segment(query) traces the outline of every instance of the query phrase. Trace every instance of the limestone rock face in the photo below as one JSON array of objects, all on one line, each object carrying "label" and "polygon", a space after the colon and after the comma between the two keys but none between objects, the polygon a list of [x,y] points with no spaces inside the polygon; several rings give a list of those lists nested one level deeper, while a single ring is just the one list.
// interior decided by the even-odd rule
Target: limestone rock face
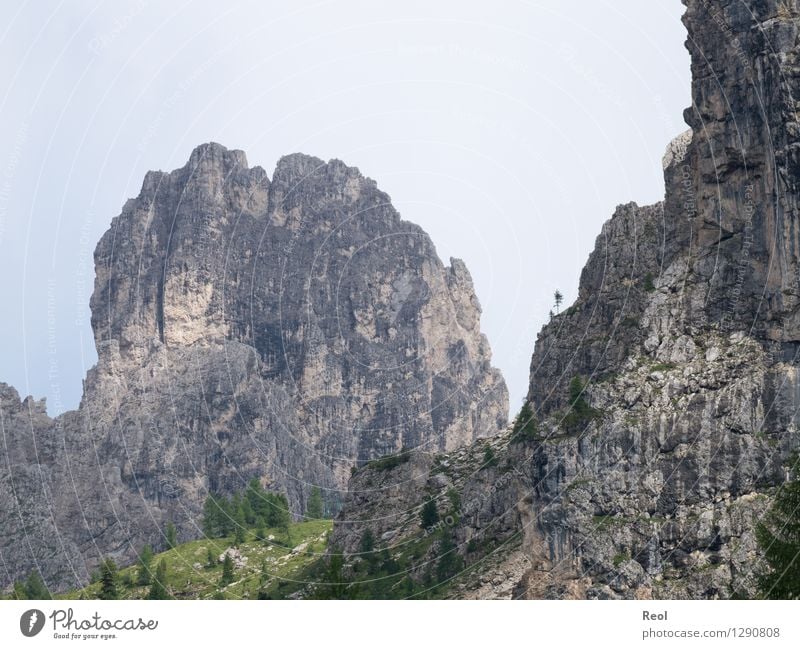
[{"label": "limestone rock face", "polygon": [[[800,403],[800,338],[798,197],[800,138],[794,99],[800,95],[800,9],[797,2],[684,0],[693,74],[693,107],[684,115],[692,129],[671,143],[664,157],[666,200],[655,207],[622,206],[604,226],[582,275],[578,300],[544,327],[533,352],[529,398],[538,420],[538,434],[522,442],[497,437],[496,466],[487,468],[479,442],[442,461],[415,476],[415,492],[434,499],[447,512],[446,490],[456,489],[462,503],[472,498],[476,508],[462,511],[451,525],[462,556],[474,569],[452,583],[452,596],[560,598],[724,598],[756,595],[756,576],[762,566],[753,528],[787,474],[787,461],[800,444],[797,432]],[[376,526],[388,545],[418,534],[402,515],[393,518],[367,487],[378,482],[373,467],[358,472],[334,533],[334,541],[351,551],[366,526]],[[379,477],[391,508],[394,476],[382,472]],[[419,501],[397,503],[405,512],[419,507]],[[383,510],[381,523],[361,514]],[[481,490],[491,497],[474,499]],[[434,551],[424,561],[437,561]]]},{"label": "limestone rock face", "polygon": [[[467,267],[458,259],[444,267],[424,230],[401,219],[385,193],[355,168],[298,154],[281,158],[271,180],[261,167],[249,168],[244,153],[210,143],[196,148],[185,166],[170,173],[148,172],[138,197],[128,200],[95,251],[96,283],[90,306],[99,362],[88,374],[80,409],[51,422],[39,405],[35,422],[14,414],[24,408],[14,392],[3,393],[4,426],[20,439],[0,470],[4,491],[20,484],[35,488],[21,471],[42,473],[38,509],[53,502],[57,513],[34,526],[47,539],[50,524],[70,543],[70,556],[93,561],[102,554],[126,560],[144,543],[159,544],[167,520],[176,525],[180,539],[198,536],[201,505],[209,492],[231,493],[258,476],[268,488],[286,493],[294,515],[302,515],[311,486],[322,486],[326,509],[337,511],[352,467],[407,447],[442,452],[498,432],[508,421],[507,389],[499,372],[491,366],[491,350],[480,328],[480,308]],[[24,576],[37,563],[36,552],[19,545],[20,526],[10,514],[2,522],[0,552],[11,569],[1,577],[3,584]],[[81,560],[77,578],[39,564],[51,587],[60,588],[86,579],[86,564]],[[36,460],[30,450],[34,433],[50,451]],[[34,506],[21,500],[19,513]]]}]

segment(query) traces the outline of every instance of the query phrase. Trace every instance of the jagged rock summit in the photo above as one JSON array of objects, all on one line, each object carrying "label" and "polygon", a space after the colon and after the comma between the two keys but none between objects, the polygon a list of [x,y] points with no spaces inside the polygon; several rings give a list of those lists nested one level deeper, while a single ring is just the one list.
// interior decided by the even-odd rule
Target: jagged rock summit
[{"label": "jagged rock summit", "polygon": [[480,330],[480,308],[467,267],[456,258],[444,267],[424,230],[402,219],[375,182],[340,161],[293,154],[280,159],[271,180],[261,167],[249,167],[244,153],[212,143],[195,148],[185,166],[170,173],[148,172],[139,195],[127,202],[95,249],[96,283],[90,306],[99,363],[87,373],[80,409],[49,421],[43,408],[6,387],[2,390],[3,430],[14,440],[0,463],[0,499],[14,505],[0,515],[0,550],[6,570],[0,578],[5,585],[39,567],[52,589],[86,580],[87,568],[101,554],[127,560],[145,543],[157,544],[165,523],[172,520],[182,538],[198,536],[201,505],[209,492],[231,493],[256,476],[269,488],[287,493],[294,514],[302,514],[311,486],[321,486],[327,510],[337,511],[352,467],[408,447],[438,453],[496,433],[508,422],[507,388],[499,372],[491,366],[490,344]]},{"label": "jagged rock summit", "polygon": [[[800,87],[800,8],[795,0],[684,0],[693,75],[693,106],[684,113],[691,130],[671,143],[664,158],[666,199],[656,206],[622,205],[604,226],[581,277],[578,300],[544,327],[535,343],[528,400],[538,425],[512,437],[511,432],[438,459],[420,456],[389,473],[367,467],[354,477],[347,503],[336,522],[333,543],[354,554],[366,529],[393,549],[408,546],[420,534],[417,514],[425,500],[434,499],[440,512],[451,512],[453,522],[446,527],[468,569],[448,584],[451,597],[583,598],[723,598],[756,596],[761,561],[754,528],[788,473],[786,464],[800,445],[797,432],[800,407],[800,216],[800,128],[796,110]],[[409,571],[422,584],[426,565],[436,565],[440,543],[434,541]],[[415,486],[400,493],[391,486],[405,480]]]}]

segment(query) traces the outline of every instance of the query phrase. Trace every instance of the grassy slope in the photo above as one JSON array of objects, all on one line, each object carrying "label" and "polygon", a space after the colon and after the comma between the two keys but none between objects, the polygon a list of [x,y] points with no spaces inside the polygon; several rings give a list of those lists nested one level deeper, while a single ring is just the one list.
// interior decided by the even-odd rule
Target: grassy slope
[{"label": "grassy slope", "polygon": [[[161,558],[167,562],[167,587],[175,599],[212,599],[221,592],[226,599],[256,599],[260,584],[262,563],[266,562],[269,579],[267,589],[280,585],[291,590],[302,590],[303,573],[325,552],[333,523],[329,520],[315,520],[291,524],[289,544],[283,531],[272,529],[266,531],[267,539],[272,534],[274,541],[259,541],[251,530],[248,534],[246,542],[238,547],[242,555],[247,558],[247,565],[236,570],[234,582],[225,588],[219,588],[223,564],[219,562],[212,568],[206,568],[208,548],[217,557],[234,544],[233,538],[203,539],[189,542],[155,556],[153,563],[153,572]],[[131,566],[120,570],[121,599],[146,599],[149,586],[124,586],[127,575],[135,582],[137,567]],[[84,588],[56,596],[56,599],[96,598],[100,584],[94,583]]]}]

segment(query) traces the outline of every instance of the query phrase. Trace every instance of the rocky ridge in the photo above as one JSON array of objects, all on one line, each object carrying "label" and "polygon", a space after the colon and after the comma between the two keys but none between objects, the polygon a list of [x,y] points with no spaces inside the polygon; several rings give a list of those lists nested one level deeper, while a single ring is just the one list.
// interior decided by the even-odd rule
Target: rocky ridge
[{"label": "rocky ridge", "polygon": [[491,349],[480,329],[480,308],[467,267],[457,258],[444,267],[426,233],[401,218],[375,183],[344,163],[295,154],[281,158],[271,179],[260,167],[249,167],[244,154],[212,143],[195,148],[185,166],[170,173],[148,172],[139,195],[127,202],[95,249],[96,283],[90,306],[99,363],[87,373],[80,409],[49,420],[42,401],[22,400],[12,388],[2,385],[2,427],[6,442],[0,454],[0,498],[11,505],[0,514],[1,584],[8,585],[38,567],[54,591],[84,583],[98,557],[107,555],[127,562],[144,543],[162,546],[164,524],[174,522],[180,540],[198,537],[202,504],[208,494],[239,492],[252,477],[287,495],[293,515],[301,517],[312,485],[321,487],[328,514],[339,509],[351,468],[402,449],[450,450],[502,429],[508,418],[507,388],[499,372],[491,366]]},{"label": "rocky ridge", "polygon": [[[355,474],[347,504],[337,519],[332,542],[353,554],[367,527],[389,550],[420,537],[419,516],[424,501],[433,498],[440,513],[452,515],[445,525],[467,567],[448,583],[453,597],[580,598],[722,598],[755,596],[760,559],[753,528],[787,474],[787,461],[800,445],[797,435],[800,374],[798,370],[798,155],[800,144],[795,98],[799,96],[800,9],[796,2],[684,0],[693,74],[693,106],[684,116],[692,129],[670,145],[665,156],[665,201],[653,207],[621,206],[602,231],[582,275],[577,302],[546,324],[535,343],[528,398],[537,419],[536,433],[479,442],[455,455],[420,459],[388,472],[369,466]],[[414,576],[438,561],[439,541],[410,570]],[[417,498],[397,495],[398,484],[411,479]],[[448,501],[472,502],[474,507],[454,512]],[[491,463],[481,450],[486,443],[498,446]]]}]

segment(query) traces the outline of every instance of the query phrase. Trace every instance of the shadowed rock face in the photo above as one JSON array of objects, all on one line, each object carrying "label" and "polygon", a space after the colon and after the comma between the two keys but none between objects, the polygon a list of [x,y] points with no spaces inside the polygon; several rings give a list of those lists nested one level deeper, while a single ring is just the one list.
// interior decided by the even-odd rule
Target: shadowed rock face
[{"label": "shadowed rock face", "polygon": [[[786,460],[800,445],[797,430],[800,397],[798,243],[798,199],[800,135],[794,104],[800,95],[800,9],[794,0],[685,0],[693,78],[693,106],[684,115],[692,130],[671,144],[665,157],[665,202],[652,207],[622,206],[604,226],[581,277],[578,301],[543,327],[533,352],[529,398],[539,420],[538,439],[510,444],[507,434],[494,440],[496,467],[484,466],[481,441],[440,462],[415,462],[413,476],[396,475],[447,511],[446,490],[454,488],[473,505],[452,529],[466,562],[477,565],[477,576],[454,581],[451,593],[461,597],[717,598],[754,595],[760,560],[753,528],[786,475]],[[352,553],[365,527],[399,545],[418,532],[403,513],[414,512],[421,502],[409,503],[392,491],[393,476],[367,468],[356,475],[333,540]],[[578,376],[585,384],[576,409],[568,385]],[[382,504],[366,488],[377,483],[387,495]],[[436,561],[435,546],[423,561]]]},{"label": "shadowed rock face", "polygon": [[[181,537],[198,536],[200,508],[209,491],[229,493],[257,476],[270,488],[287,493],[294,514],[301,514],[312,485],[322,486],[327,509],[337,511],[352,467],[406,447],[442,452],[498,432],[508,419],[507,391],[500,373],[490,366],[491,350],[480,328],[480,309],[467,268],[459,259],[444,267],[427,235],[416,225],[403,221],[376,184],[345,164],[297,154],[281,158],[271,180],[261,167],[248,168],[244,154],[212,143],[197,147],[184,167],[170,173],[148,172],[138,197],[126,203],[95,251],[96,283],[90,306],[99,362],[87,375],[80,411],[48,421],[42,405],[33,424],[21,415],[4,414],[4,427],[30,442],[34,434],[53,450],[40,456],[15,449],[0,470],[10,504],[16,484],[31,485],[28,473],[40,472],[46,493],[32,494],[2,520],[0,550],[7,567],[3,583],[24,575],[38,562],[53,588],[72,584],[87,576],[83,559],[105,554],[127,558],[146,541],[157,545],[166,520],[174,521]],[[78,567],[78,577],[55,569],[65,551],[47,546],[54,559],[45,565],[24,544],[25,530],[15,518],[42,505],[50,496],[55,520],[36,522],[31,533],[57,527]],[[9,387],[3,412],[23,412],[26,407]]]}]

